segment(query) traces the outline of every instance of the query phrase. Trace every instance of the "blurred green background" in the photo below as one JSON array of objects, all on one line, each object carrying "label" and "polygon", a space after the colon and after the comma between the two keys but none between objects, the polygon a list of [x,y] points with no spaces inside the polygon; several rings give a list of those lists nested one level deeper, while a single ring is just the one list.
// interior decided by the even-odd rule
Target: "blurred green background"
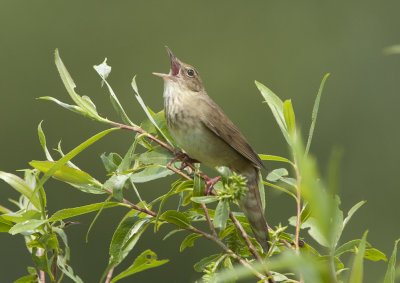
[{"label": "blurred green background", "polygon": [[[150,72],[168,72],[169,60],[163,45],[168,45],[180,59],[195,66],[199,71],[209,94],[225,111],[237,125],[259,153],[288,156],[285,141],[254,84],[255,79],[267,85],[283,99],[292,98],[298,121],[304,132],[308,129],[314,99],[323,75],[330,72],[321,103],[319,117],[311,151],[317,158],[323,174],[333,146],[340,146],[344,151],[339,192],[345,212],[358,200],[367,200],[367,204],[356,214],[344,235],[345,240],[361,237],[365,230],[370,229],[367,240],[390,256],[394,240],[400,236],[399,212],[398,205],[400,194],[398,182],[400,133],[398,123],[399,91],[400,56],[382,54],[383,47],[400,43],[400,1],[324,1],[314,0],[292,1],[69,1],[2,1],[0,5],[0,78],[1,157],[0,170],[11,172],[28,167],[27,162],[33,159],[45,159],[37,138],[36,127],[42,119],[50,148],[55,148],[60,139],[65,152],[106,127],[61,108],[51,102],[34,100],[40,96],[53,96],[65,102],[70,102],[53,62],[53,52],[56,47],[76,82],[78,94],[90,96],[104,116],[116,119],[105,88],[100,88],[100,80],[92,67],[107,58],[113,69],[109,81],[133,120],[139,122],[145,117],[133,96],[130,80],[137,73],[137,82],[144,100],[154,111],[162,109],[163,82]],[[170,262],[162,267],[135,275],[124,282],[192,282],[201,276],[191,266],[204,256],[218,249],[206,240],[199,240],[196,246],[179,253],[179,244],[172,238],[160,241],[168,230],[165,226],[158,235],[148,230],[131,256],[129,262],[146,248],[151,248],[161,258],[170,258]],[[74,225],[67,229],[72,250],[72,267],[87,282],[97,282],[107,263],[108,246],[113,232],[126,209],[111,209],[102,213],[85,244],[85,234],[93,215],[79,218],[81,225]],[[33,265],[21,238],[2,233],[0,237],[1,282],[10,282],[26,274],[26,265]],[[134,137],[131,133],[121,131],[108,136],[77,157],[74,161],[101,181],[107,178],[98,156],[103,152],[125,152]],[[49,214],[61,208],[77,206],[104,199],[85,194],[53,180],[46,185],[49,201]],[[289,197],[267,190],[269,225],[286,224],[288,217],[295,214],[295,205]],[[143,197],[149,199],[169,189],[167,185],[173,178],[138,186]],[[365,282],[374,282],[383,277],[386,263],[367,263]],[[18,195],[3,181],[0,185],[0,204],[13,207],[7,200]],[[273,169],[280,165],[274,163],[266,166]],[[131,191],[127,198],[137,201]]]}]

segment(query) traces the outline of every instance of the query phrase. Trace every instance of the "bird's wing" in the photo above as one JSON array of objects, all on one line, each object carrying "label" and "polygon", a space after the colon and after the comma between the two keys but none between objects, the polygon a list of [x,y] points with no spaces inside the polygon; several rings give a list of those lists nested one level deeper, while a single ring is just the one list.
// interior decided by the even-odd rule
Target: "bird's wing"
[{"label": "bird's wing", "polygon": [[202,117],[201,120],[204,125],[228,144],[243,156],[256,165],[262,168],[267,169],[257,154],[252,148],[249,144],[244,136],[216,103],[212,101],[210,97],[206,97],[206,99],[202,99],[201,103],[205,103],[212,107],[203,107],[200,109],[209,109],[206,113],[202,113]]}]

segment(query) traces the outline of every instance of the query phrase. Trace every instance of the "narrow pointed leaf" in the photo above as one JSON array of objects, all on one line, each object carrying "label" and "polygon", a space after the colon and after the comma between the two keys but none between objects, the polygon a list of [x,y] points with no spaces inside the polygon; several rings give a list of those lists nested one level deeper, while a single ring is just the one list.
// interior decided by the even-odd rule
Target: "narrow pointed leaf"
[{"label": "narrow pointed leaf", "polygon": [[185,215],[184,213],[172,210],[170,210],[165,212],[161,215],[160,219],[184,228],[187,227],[191,227],[189,218],[186,213]]},{"label": "narrow pointed leaf", "polygon": [[287,142],[290,143],[290,141],[286,126],[285,119],[283,113],[283,103],[277,95],[272,92],[269,88],[262,84],[257,81],[255,81],[255,83],[271,110],[271,111],[277,122]]},{"label": "narrow pointed leaf", "polygon": [[159,127],[153,118],[152,114],[149,111],[143,100],[139,94],[135,78],[134,76],[131,83],[131,85],[135,93],[135,96],[141,106],[148,118],[153,124],[164,138],[167,142],[169,144],[173,146],[173,143],[169,140],[167,136]]},{"label": "narrow pointed leaf", "polygon": [[191,234],[186,237],[185,238],[182,242],[180,246],[180,252],[181,252],[187,247],[193,247],[195,239],[196,239],[202,236],[198,234]]},{"label": "narrow pointed leaf", "polygon": [[218,197],[216,196],[200,196],[198,197],[191,197],[191,200],[196,203],[201,203],[199,204],[203,203],[206,204],[211,203],[217,201],[218,201]]},{"label": "narrow pointed leaf", "polygon": [[95,142],[102,138],[109,133],[120,129],[118,128],[113,128],[106,130],[99,133],[93,136],[87,140],[76,147],[60,159],[50,168],[49,169],[39,181],[37,185],[36,184],[35,192],[44,185],[45,182],[56,172],[64,165],[70,160],[84,150]]},{"label": "narrow pointed leaf", "polygon": [[168,262],[170,260],[157,260],[157,255],[153,252],[150,250],[146,250],[136,258],[132,265],[122,272],[116,276],[111,280],[111,283],[113,283],[121,279],[147,269],[153,268],[164,264]]},{"label": "narrow pointed leaf", "polygon": [[0,171],[0,179],[4,180],[7,183],[17,191],[27,197],[36,208],[40,210],[41,206],[39,198],[23,179],[13,174]]},{"label": "narrow pointed leaf", "polygon": [[13,235],[23,232],[30,231],[35,229],[47,222],[47,220],[42,220],[32,219],[30,220],[29,220],[15,224],[8,232]]},{"label": "narrow pointed leaf", "polygon": [[343,229],[349,221],[353,215],[361,206],[365,204],[365,201],[361,201],[359,202],[352,207],[349,211],[346,218],[343,221]]},{"label": "narrow pointed leaf", "polygon": [[99,116],[93,103],[87,99],[80,97],[75,91],[76,86],[73,80],[61,59],[59,55],[58,48],[55,51],[55,63],[61,78],[67,91],[74,102],[84,111],[86,115],[94,119],[104,122],[108,122],[109,121]]},{"label": "narrow pointed leaf", "polygon": [[382,283],[395,283],[396,275],[396,262],[397,250],[397,246],[400,240],[400,238],[395,241],[395,242],[393,251],[389,261],[386,273],[384,278],[384,282]]},{"label": "narrow pointed leaf", "polygon": [[130,206],[121,203],[113,202],[108,202],[104,205],[102,201],[101,203],[97,203],[83,206],[79,207],[63,209],[58,211],[52,215],[48,221],[50,222],[55,221],[57,221],[76,216],[89,213],[100,209],[104,206],[104,208],[108,208],[118,206],[124,206],[128,207]]},{"label": "narrow pointed leaf", "polygon": [[291,164],[292,166],[296,166],[288,159],[283,157],[272,155],[258,154],[261,160],[273,161],[277,161],[284,162]]},{"label": "narrow pointed leaf", "polygon": [[38,132],[39,140],[40,142],[47,159],[47,160],[52,161],[53,161],[53,159],[50,154],[47,148],[46,142],[46,138],[41,125],[43,121],[41,121],[38,126]]},{"label": "narrow pointed leaf", "polygon": [[296,129],[295,116],[291,100],[286,100],[283,105],[283,111],[285,120],[289,134],[294,134]]},{"label": "narrow pointed leaf", "polygon": [[363,281],[363,260],[365,252],[366,243],[366,239],[368,232],[369,231],[366,231],[363,236],[362,238],[354,259],[350,277],[349,283],[362,283]]},{"label": "narrow pointed leaf", "polygon": [[214,217],[213,222],[213,223],[215,227],[222,230],[225,229],[227,220],[229,216],[230,209],[229,204],[229,202],[224,200],[221,200],[218,204],[216,208]]},{"label": "narrow pointed leaf", "polygon": [[271,182],[275,182],[279,180],[283,177],[288,175],[289,174],[286,168],[278,168],[280,169],[275,169],[269,173],[266,179]]},{"label": "narrow pointed leaf", "polygon": [[128,124],[132,126],[136,126],[130,119],[123,108],[116,95],[107,80],[107,78],[111,71],[111,67],[106,63],[107,59],[106,57],[105,60],[99,65],[94,65],[93,67],[98,74],[99,74],[102,79],[102,83],[105,83],[109,91],[110,95],[110,99],[115,111],[119,114],[124,122],[124,123]]},{"label": "narrow pointed leaf", "polygon": [[[100,184],[98,181],[85,172],[65,165],[64,165],[59,169],[53,173],[53,177],[59,180],[70,183],[78,185],[91,184]],[[56,162],[52,161],[37,161],[33,160],[28,164],[34,168],[44,173],[45,173],[51,169],[54,166]]]},{"label": "narrow pointed leaf", "polygon": [[327,73],[322,80],[315,100],[312,115],[312,119],[308,137],[307,143],[305,151],[305,155],[307,155],[309,151],[311,144],[314,131],[317,118],[318,111],[321,97],[324,86],[326,80],[330,74],[328,73]]}]

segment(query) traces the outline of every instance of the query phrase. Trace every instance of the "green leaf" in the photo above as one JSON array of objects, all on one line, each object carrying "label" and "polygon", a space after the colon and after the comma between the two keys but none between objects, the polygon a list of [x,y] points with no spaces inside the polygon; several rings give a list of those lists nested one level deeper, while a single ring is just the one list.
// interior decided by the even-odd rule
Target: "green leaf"
[{"label": "green leaf", "polygon": [[291,196],[296,200],[297,200],[297,196],[293,193],[290,191],[286,189],[271,183],[264,181],[262,181],[263,184],[268,186],[279,190]]},{"label": "green leaf", "polygon": [[[99,182],[92,177],[87,173],[83,171],[64,165],[52,174],[53,177],[61,181],[69,183],[78,185],[93,184],[99,184]],[[57,162],[51,161],[38,161],[34,160],[29,163],[29,165],[38,170],[44,173],[48,172],[55,164]]]},{"label": "green leaf", "polygon": [[128,124],[132,126],[136,126],[129,118],[118,99],[107,80],[106,80],[111,71],[111,67],[106,63],[107,59],[106,57],[102,64],[92,66],[102,79],[102,87],[104,82],[105,83],[109,91],[110,95],[110,99],[115,111],[119,114],[124,122],[124,123]]},{"label": "green leaf", "polygon": [[13,283],[33,283],[38,282],[37,279],[38,279],[38,275],[36,274],[32,274],[34,275],[28,275],[20,278],[14,281]]},{"label": "green leaf", "polygon": [[84,113],[86,115],[93,119],[103,122],[109,122],[108,120],[103,118],[99,116],[93,103],[86,97],[80,97],[75,91],[76,86],[73,80],[61,59],[59,55],[58,48],[55,51],[55,63],[61,78],[67,91],[72,99],[76,104],[76,105],[80,107]]},{"label": "green leaf", "polygon": [[349,221],[353,215],[361,206],[365,204],[365,201],[361,201],[359,202],[352,207],[349,211],[346,218],[343,221],[343,229]]},{"label": "green leaf", "polygon": [[162,165],[166,166],[174,157],[174,155],[169,151],[164,148],[160,147],[159,146],[156,150],[148,151],[143,153],[138,156],[138,160],[144,164],[148,165],[151,164],[155,164]]},{"label": "green leaf", "polygon": [[15,224],[9,231],[10,234],[13,235],[23,232],[30,231],[35,229],[47,222],[47,220],[43,220],[31,219],[29,220]]},{"label": "green leaf", "polygon": [[53,101],[54,102],[60,106],[66,109],[81,115],[85,116],[87,115],[86,111],[79,107],[79,106],[67,104],[67,103],[62,102],[59,100],[55,98],[48,96],[43,96],[45,97],[40,97],[37,99]]},{"label": "green leaf", "polygon": [[198,234],[191,234],[186,237],[185,238],[182,242],[180,246],[180,252],[181,252],[187,247],[193,247],[194,243],[194,240],[202,236]]},{"label": "green leaf", "polygon": [[157,257],[155,253],[150,250],[146,250],[136,258],[132,265],[112,279],[111,283],[113,283],[121,279],[139,272],[148,269],[156,267],[164,264],[168,262],[170,260],[157,260]]},{"label": "green leaf", "polygon": [[[301,228],[307,229],[309,227],[308,232],[311,237],[321,245],[325,247],[329,247],[329,242],[326,238],[324,234],[321,230],[316,219],[314,217],[310,217],[302,224]],[[296,226],[296,217],[292,217],[289,221],[291,225]]]},{"label": "green leaf", "polygon": [[113,193],[113,195],[118,201],[122,202],[123,200],[123,188],[125,187],[126,181],[130,178],[131,174],[114,174],[104,183],[104,187],[111,189],[112,189]]},{"label": "green leaf", "polygon": [[291,100],[286,100],[283,105],[283,112],[285,120],[289,134],[294,134],[296,130],[295,116]]},{"label": "green leaf", "polygon": [[0,215],[0,232],[9,232],[9,231],[13,226],[14,224],[12,222],[5,219]]},{"label": "green leaf", "polygon": [[328,73],[327,73],[322,80],[314,103],[312,115],[312,119],[308,137],[307,143],[305,151],[305,155],[307,155],[309,151],[311,144],[314,130],[317,118],[318,111],[319,107],[320,100],[324,86],[326,80],[330,74]]},{"label": "green leaf", "polygon": [[38,132],[39,140],[40,142],[47,159],[47,160],[52,161],[53,161],[53,159],[50,154],[47,148],[46,144],[46,140],[45,135],[42,129],[41,125],[43,121],[41,121],[38,126]]},{"label": "green leaf", "polygon": [[56,249],[59,247],[59,243],[56,234],[52,233],[50,234],[45,234],[36,239],[29,242],[25,245],[30,248],[34,247],[41,248],[45,249],[47,251],[51,250]]},{"label": "green leaf", "polygon": [[217,228],[222,230],[225,229],[227,220],[229,216],[230,209],[229,205],[229,201],[221,200],[218,204],[216,208],[214,217],[213,222],[214,226]]},{"label": "green leaf", "polygon": [[395,241],[395,242],[393,251],[389,261],[386,273],[384,279],[383,283],[395,283],[396,275],[396,262],[397,250],[397,246],[400,240],[400,238]]},{"label": "green leaf", "polygon": [[292,162],[288,159],[283,157],[272,155],[258,154],[261,160],[274,161],[284,162],[288,163],[294,167],[295,167],[294,163]]},{"label": "green leaf", "polygon": [[290,141],[286,126],[285,119],[283,113],[283,103],[280,98],[269,89],[265,86],[257,81],[255,81],[255,83],[271,110],[271,111],[277,122],[281,130],[283,135],[288,143],[290,144]]},{"label": "green leaf", "polygon": [[214,262],[223,255],[219,254],[215,254],[210,256],[209,256],[202,259],[194,265],[194,267],[195,271],[199,272],[203,272],[205,268],[213,262]]},{"label": "green leaf", "polygon": [[134,211],[130,211],[123,219],[115,231],[111,242],[109,250],[110,258],[110,262],[112,262],[114,266],[120,263],[128,254],[133,248],[141,235],[145,230],[149,221],[148,219],[143,219],[132,213],[138,214]]},{"label": "green leaf", "polygon": [[0,179],[4,180],[7,183],[17,191],[29,199],[32,204],[38,209],[41,209],[41,204],[39,198],[28,185],[24,180],[17,176],[13,174],[0,171]]},{"label": "green leaf", "polygon": [[138,91],[137,84],[136,85],[135,75],[132,80],[131,85],[135,93],[135,96],[142,108],[146,114],[148,118],[153,124],[159,132],[167,142],[169,144],[173,147],[173,143],[169,140],[167,136],[160,128],[149,111],[143,100],[140,95]]},{"label": "green leaf", "polygon": [[58,211],[52,215],[50,219],[48,220],[49,222],[58,221],[80,215],[89,213],[100,209],[104,206],[104,208],[108,208],[118,206],[123,206],[130,207],[127,205],[122,203],[114,202],[108,202],[104,205],[102,201],[101,203],[97,203],[79,207],[63,209]]},{"label": "green leaf", "polygon": [[95,142],[102,138],[109,133],[120,129],[118,128],[113,128],[106,130],[99,133],[93,136],[87,140],[76,147],[60,159],[50,168],[49,169],[39,181],[35,188],[35,192],[44,185],[45,182],[56,172],[70,160],[84,150]]},{"label": "green leaf", "polygon": [[35,210],[20,210],[20,211],[13,213],[15,212],[11,212],[6,214],[1,215],[2,219],[16,223],[25,222],[23,221],[34,219],[40,220],[41,218],[41,214],[39,211]]},{"label": "green leaf", "polygon": [[115,172],[122,161],[122,157],[116,153],[111,153],[107,156],[104,152],[100,157],[106,170],[108,173]]},{"label": "green leaf", "polygon": [[365,252],[366,243],[366,239],[368,232],[369,231],[366,231],[363,236],[361,240],[360,244],[355,255],[351,272],[349,283],[362,283],[363,281],[363,260]]},{"label": "green leaf", "polygon": [[202,204],[201,203],[207,204],[210,203],[217,201],[218,201],[218,197],[216,196],[200,196],[198,197],[191,197],[191,200],[194,202]]},{"label": "green leaf", "polygon": [[279,168],[274,170],[269,173],[266,179],[271,182],[275,182],[281,179],[282,177],[287,176],[288,176],[289,173],[288,173],[287,169],[283,168]]},{"label": "green leaf", "polygon": [[83,283],[82,279],[77,275],[75,275],[73,270],[72,267],[67,264],[66,261],[62,255],[58,255],[57,261],[57,265],[60,270],[73,281],[76,283]]},{"label": "green leaf", "polygon": [[165,203],[168,199],[169,197],[182,191],[186,189],[186,188],[190,188],[193,187],[193,182],[192,180],[188,180],[182,181],[183,180],[178,180],[171,185],[171,187],[170,191],[166,194],[160,197],[161,201],[158,210],[154,227],[154,229],[155,233],[159,227],[158,224],[162,209]]},{"label": "green leaf", "polygon": [[162,166],[154,165],[155,166],[151,166],[147,167],[143,170],[137,173],[132,174],[130,178],[132,182],[137,183],[142,183],[165,177],[174,174],[174,172]]},{"label": "green leaf", "polygon": [[[196,166],[193,183],[194,181],[193,192],[193,197],[197,197],[202,196],[204,195],[205,187],[205,182],[197,173],[199,169],[199,164],[194,165]],[[197,203],[192,201],[192,205],[193,209],[197,209],[201,206]]]},{"label": "green leaf", "polygon": [[184,229],[175,229],[173,230],[172,230],[164,236],[162,240],[163,240],[163,241],[167,239],[171,236],[178,232],[185,231]]},{"label": "green leaf", "polygon": [[[56,171],[52,177],[67,183],[76,188],[86,193],[98,194],[102,194],[107,193],[100,187],[102,187],[101,183],[92,177],[87,173],[79,169],[74,168],[66,165],[63,165],[60,169]],[[42,172],[46,173],[56,163],[53,161],[31,161],[29,164],[34,168]]]},{"label": "green leaf", "polygon": [[366,249],[365,252],[364,257],[372,261],[378,261],[380,260],[387,261],[386,255],[380,251],[374,248],[370,248],[372,249]]},{"label": "green leaf", "polygon": [[[339,257],[343,254],[347,252],[354,252],[356,247],[357,247],[360,245],[361,239],[355,239],[357,240],[352,240],[342,245],[334,251],[334,256]],[[369,247],[370,245],[367,241],[366,243],[366,247]]]},{"label": "green leaf", "polygon": [[189,217],[184,213],[172,210],[170,210],[165,212],[161,215],[160,219],[176,225],[180,227],[186,228],[187,227],[191,227]]}]

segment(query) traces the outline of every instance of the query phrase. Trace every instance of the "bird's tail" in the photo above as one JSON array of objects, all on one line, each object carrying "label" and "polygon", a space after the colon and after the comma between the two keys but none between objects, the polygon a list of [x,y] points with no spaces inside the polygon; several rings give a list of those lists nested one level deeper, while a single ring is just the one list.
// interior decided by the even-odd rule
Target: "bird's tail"
[{"label": "bird's tail", "polygon": [[258,169],[253,167],[251,172],[245,174],[241,173],[247,178],[248,191],[246,195],[242,197],[239,203],[240,207],[246,216],[254,234],[256,239],[261,245],[265,253],[267,253],[269,249],[269,243],[270,239],[268,231],[268,226],[264,214],[263,210],[258,186],[259,180],[259,174]]}]

